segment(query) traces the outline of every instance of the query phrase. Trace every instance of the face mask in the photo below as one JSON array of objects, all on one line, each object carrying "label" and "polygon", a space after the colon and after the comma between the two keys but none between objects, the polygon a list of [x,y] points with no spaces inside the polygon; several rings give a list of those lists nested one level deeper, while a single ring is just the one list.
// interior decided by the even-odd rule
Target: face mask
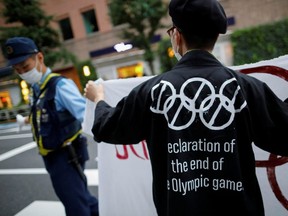
[{"label": "face mask", "polygon": [[[178,51],[179,50],[174,48],[174,45],[171,39],[172,46],[174,53],[175,56],[178,61],[182,58],[182,57]],[[176,52],[176,50],[177,50],[177,51]]]},{"label": "face mask", "polygon": [[20,77],[28,83],[31,84],[36,83],[40,81],[42,76],[42,72],[37,70],[37,66],[38,62],[36,58],[36,66],[31,70],[25,73],[21,74],[19,74]]},{"label": "face mask", "polygon": [[181,61],[179,60],[183,57],[179,54],[181,53],[175,52],[174,51],[175,56],[178,61]]}]

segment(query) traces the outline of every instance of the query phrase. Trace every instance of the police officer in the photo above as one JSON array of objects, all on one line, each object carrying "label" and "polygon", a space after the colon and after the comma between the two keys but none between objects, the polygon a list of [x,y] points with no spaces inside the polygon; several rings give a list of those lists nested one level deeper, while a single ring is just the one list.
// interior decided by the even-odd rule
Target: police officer
[{"label": "police officer", "polygon": [[27,123],[30,122],[32,127],[33,137],[38,146],[39,152],[43,159],[46,168],[49,174],[56,194],[64,205],[67,216],[98,216],[98,201],[95,197],[91,195],[88,189],[84,170],[85,161],[89,159],[87,147],[87,139],[81,133],[81,122],[82,124],[85,108],[85,99],[80,93],[74,82],[55,73],[52,73],[51,69],[45,65],[43,53],[39,50],[34,41],[26,37],[14,37],[7,40],[4,46],[4,54],[8,61],[8,65],[11,65],[21,78],[31,85],[31,91],[32,93],[30,102],[31,110],[29,117],[25,118],[18,118]]}]

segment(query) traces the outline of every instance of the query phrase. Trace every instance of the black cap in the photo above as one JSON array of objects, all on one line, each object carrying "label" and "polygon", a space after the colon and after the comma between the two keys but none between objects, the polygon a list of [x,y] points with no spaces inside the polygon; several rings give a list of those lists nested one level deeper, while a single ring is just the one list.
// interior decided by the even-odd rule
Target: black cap
[{"label": "black cap", "polygon": [[202,35],[208,33],[212,33],[225,34],[227,30],[227,18],[225,12],[223,8],[217,0],[171,0],[169,7],[169,13],[172,19],[174,25],[184,32]]},{"label": "black cap", "polygon": [[33,54],[38,53],[39,51],[36,45],[32,39],[25,37],[14,37],[7,40],[4,46],[4,54],[5,56],[8,60],[8,65],[14,65],[26,60],[29,57]]}]

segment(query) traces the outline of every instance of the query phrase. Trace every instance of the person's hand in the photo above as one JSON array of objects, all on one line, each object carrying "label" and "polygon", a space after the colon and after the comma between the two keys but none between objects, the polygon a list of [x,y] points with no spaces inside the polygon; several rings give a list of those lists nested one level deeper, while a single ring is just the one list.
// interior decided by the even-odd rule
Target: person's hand
[{"label": "person's hand", "polygon": [[97,103],[98,102],[101,100],[104,100],[104,89],[102,84],[97,84],[93,81],[89,80],[86,85],[86,86],[84,90],[84,96],[93,102]]}]

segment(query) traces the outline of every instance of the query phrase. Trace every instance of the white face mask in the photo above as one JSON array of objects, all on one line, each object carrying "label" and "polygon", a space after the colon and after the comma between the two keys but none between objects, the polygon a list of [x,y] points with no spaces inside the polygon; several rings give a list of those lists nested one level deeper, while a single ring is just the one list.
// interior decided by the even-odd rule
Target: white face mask
[{"label": "white face mask", "polygon": [[177,51],[179,50],[174,48],[174,44],[172,39],[171,37],[171,42],[174,53],[175,56],[178,61],[182,58],[181,54]]},{"label": "white face mask", "polygon": [[34,68],[27,72],[22,74],[19,74],[20,77],[28,83],[31,84],[36,83],[40,81],[42,77],[42,73],[41,70],[43,69],[40,69],[40,73],[37,69],[37,67],[38,61],[36,57],[36,64]]},{"label": "white face mask", "polygon": [[183,57],[179,54],[181,53],[175,52],[174,51],[175,56],[178,61],[181,61],[179,60]]}]

